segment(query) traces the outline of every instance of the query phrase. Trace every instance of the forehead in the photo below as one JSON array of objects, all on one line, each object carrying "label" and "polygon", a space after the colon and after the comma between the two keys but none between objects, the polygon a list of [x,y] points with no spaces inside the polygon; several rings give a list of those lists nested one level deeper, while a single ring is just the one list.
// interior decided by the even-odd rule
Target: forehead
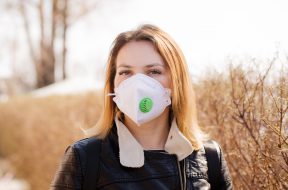
[{"label": "forehead", "polygon": [[164,66],[164,62],[163,59],[152,42],[146,41],[131,41],[133,42],[129,42],[122,47],[118,53],[116,60],[116,64],[117,68],[118,66],[123,64],[132,66],[144,66],[148,64],[160,64]]}]

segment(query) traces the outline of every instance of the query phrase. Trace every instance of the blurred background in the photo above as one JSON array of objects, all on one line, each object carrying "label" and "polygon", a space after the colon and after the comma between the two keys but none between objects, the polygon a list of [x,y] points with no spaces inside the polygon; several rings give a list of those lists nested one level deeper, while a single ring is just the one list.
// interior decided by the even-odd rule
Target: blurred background
[{"label": "blurred background", "polygon": [[183,50],[196,91],[199,121],[204,130],[223,147],[232,175],[235,189],[288,189],[288,47],[287,2],[283,0],[244,0],[240,1],[230,0],[207,1],[183,0],[66,0],[0,0],[0,190],[21,190],[48,189],[57,168],[67,146],[75,141],[84,137],[81,129],[93,126],[98,119],[102,106],[102,91],[105,67],[110,47],[117,34],[126,30],[135,29],[138,25],[146,23],[155,24],[171,35]]}]

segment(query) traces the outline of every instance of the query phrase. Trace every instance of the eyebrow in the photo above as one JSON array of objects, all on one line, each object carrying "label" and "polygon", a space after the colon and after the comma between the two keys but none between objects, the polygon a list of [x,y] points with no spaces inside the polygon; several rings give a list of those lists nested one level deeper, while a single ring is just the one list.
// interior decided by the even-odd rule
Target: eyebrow
[{"label": "eyebrow", "polygon": [[[159,63],[151,63],[153,64],[149,64],[144,67],[150,68],[156,66],[160,66],[164,67],[164,65]],[[123,67],[128,68],[132,68],[132,66],[124,63],[125,64],[120,64],[117,68]]]},{"label": "eyebrow", "polygon": [[160,66],[164,67],[164,65],[159,63],[155,63],[147,65],[144,67],[148,67],[148,68],[156,66]]}]

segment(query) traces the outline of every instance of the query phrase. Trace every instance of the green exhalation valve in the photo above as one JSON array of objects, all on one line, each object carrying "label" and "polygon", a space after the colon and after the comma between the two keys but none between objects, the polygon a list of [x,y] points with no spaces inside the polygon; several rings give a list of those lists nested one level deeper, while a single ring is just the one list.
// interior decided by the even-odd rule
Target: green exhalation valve
[{"label": "green exhalation valve", "polygon": [[145,98],[144,98],[140,101],[139,108],[141,112],[146,113],[150,111],[151,111],[152,107],[153,107],[153,103],[152,99],[151,99],[147,97]]}]

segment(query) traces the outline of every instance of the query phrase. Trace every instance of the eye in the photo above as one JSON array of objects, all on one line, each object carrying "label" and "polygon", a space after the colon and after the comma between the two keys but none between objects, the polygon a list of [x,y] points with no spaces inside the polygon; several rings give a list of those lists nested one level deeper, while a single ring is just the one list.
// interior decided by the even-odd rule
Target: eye
[{"label": "eye", "polygon": [[127,70],[123,70],[119,72],[118,75],[121,75],[125,76],[131,74],[131,71]]},{"label": "eye", "polygon": [[148,73],[148,74],[157,75],[162,74],[162,72],[160,70],[156,69],[151,69],[153,70],[149,70]]}]

